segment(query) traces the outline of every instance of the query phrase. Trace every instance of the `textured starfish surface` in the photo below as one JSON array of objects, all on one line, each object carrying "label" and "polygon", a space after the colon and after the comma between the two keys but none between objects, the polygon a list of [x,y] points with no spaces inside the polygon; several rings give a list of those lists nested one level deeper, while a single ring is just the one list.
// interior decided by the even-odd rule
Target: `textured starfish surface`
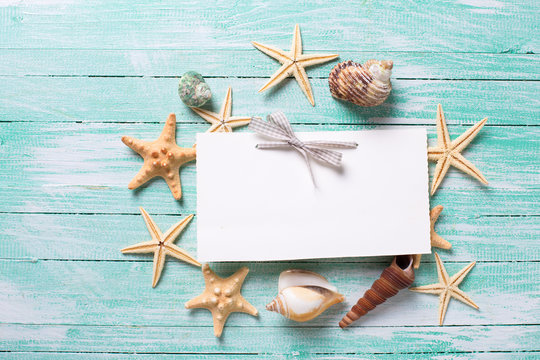
[{"label": "textured starfish surface", "polygon": [[206,263],[202,268],[206,288],[202,294],[187,302],[184,306],[188,309],[197,308],[203,308],[207,309],[212,313],[214,325],[214,330],[215,336],[220,337],[227,319],[231,312],[241,312],[256,316],[258,313],[257,309],[244,299],[240,292],[244,279],[249,271],[247,267],[243,267],[227,278],[221,278],[214,273]]},{"label": "textured starfish surface", "polygon": [[476,309],[480,309],[458,286],[474,266],[476,262],[471,263],[450,278],[447,273],[443,263],[437,253],[435,254],[439,283],[412,288],[410,288],[411,291],[439,295],[439,325],[442,325],[445,317],[449,302],[452,297]]},{"label": "textured starfish surface", "polygon": [[180,167],[186,163],[195,160],[196,156],[196,152],[195,148],[182,148],[177,145],[175,140],[176,124],[176,118],[175,114],[170,114],[163,129],[161,134],[157,140],[150,142],[137,139],[127,136],[122,137],[123,143],[139,154],[144,160],[144,164],[136,176],[131,181],[128,185],[128,189],[135,189],[154,177],[159,176],[165,179],[175,199],[179,200],[182,194],[179,171]]},{"label": "textured starfish surface", "polygon": [[302,43],[299,26],[296,23],[292,42],[291,51],[287,52],[275,47],[253,42],[252,43],[256,48],[271,57],[279,61],[283,65],[271,76],[270,80],[258,91],[260,92],[264,91],[274,86],[290,76],[294,76],[302,90],[308,99],[311,105],[315,105],[313,94],[305,68],[311,66],[327,62],[336,58],[340,55],[334,54],[302,54]]},{"label": "textured starfish surface", "polygon": [[206,132],[232,132],[232,129],[240,126],[247,125],[250,121],[252,117],[238,116],[231,116],[232,98],[232,92],[231,87],[229,87],[224,101],[219,114],[200,108],[190,108],[212,125]]},{"label": "textured starfish surface", "polygon": [[197,266],[201,266],[201,264],[185,251],[174,244],[174,241],[186,227],[193,217],[193,215],[190,215],[171,227],[164,235],[155,223],[145,210],[141,206],[140,210],[152,239],[152,240],[136,244],[122,249],[121,252],[125,254],[142,253],[154,253],[153,266],[153,274],[152,287],[156,286],[160,278],[164,266],[166,254],[172,256],[178,259]]},{"label": "textured starfish surface", "polygon": [[[431,246],[448,250],[453,246],[450,243],[437,234],[434,228],[437,221],[440,215],[443,210],[443,205],[438,205],[432,209],[431,208],[430,215],[430,236]],[[413,255],[413,265],[415,269],[419,268],[422,254]]]},{"label": "textured starfish surface", "polygon": [[461,155],[461,153],[479,132],[486,122],[488,118],[485,118],[471,127],[463,134],[453,141],[450,138],[441,104],[438,104],[436,124],[437,126],[437,147],[428,147],[428,160],[437,162],[431,189],[431,195],[433,195],[441,183],[451,165],[475,178],[484,184],[488,185],[488,182],[476,167]]}]

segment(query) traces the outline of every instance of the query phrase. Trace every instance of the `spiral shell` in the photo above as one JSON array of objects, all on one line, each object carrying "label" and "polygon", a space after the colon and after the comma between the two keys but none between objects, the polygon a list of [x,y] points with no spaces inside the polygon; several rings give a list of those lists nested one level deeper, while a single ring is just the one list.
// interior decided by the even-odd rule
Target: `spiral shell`
[{"label": "spiral shell", "polygon": [[403,255],[401,256],[396,256],[390,266],[384,270],[379,279],[374,282],[372,286],[364,295],[352,308],[340,322],[339,325],[342,329],[348,326],[362,316],[389,298],[396,295],[399,291],[411,285],[414,280],[413,255]]},{"label": "spiral shell", "polygon": [[280,276],[278,288],[279,292],[278,296],[266,306],[267,310],[279,313],[289,319],[300,322],[308,321],[318,316],[328,308],[333,305],[345,301],[344,295],[338,294],[335,287],[328,283],[327,279],[318,274],[309,271],[293,269],[282,272]]},{"label": "spiral shell", "polygon": [[388,60],[368,60],[362,65],[349,60],[338,64],[331,71],[329,77],[329,85],[331,93],[333,97],[351,102],[358,105],[367,107],[380,105],[387,99],[392,89],[390,78],[393,65],[393,62]]}]

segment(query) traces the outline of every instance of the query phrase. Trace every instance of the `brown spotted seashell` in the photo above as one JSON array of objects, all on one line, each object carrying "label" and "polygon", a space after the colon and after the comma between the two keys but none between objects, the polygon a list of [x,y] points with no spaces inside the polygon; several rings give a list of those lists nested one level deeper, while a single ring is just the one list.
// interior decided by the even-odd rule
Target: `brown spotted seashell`
[{"label": "brown spotted seashell", "polygon": [[392,89],[390,79],[393,62],[389,60],[368,60],[362,65],[349,60],[338,64],[331,71],[329,77],[329,85],[332,96],[336,98],[348,101],[358,105],[368,107],[380,105],[387,99]]},{"label": "brown spotted seashell", "polygon": [[382,303],[387,299],[397,294],[401,290],[411,285],[414,282],[413,255],[402,255],[395,257],[391,265],[383,271],[379,279],[375,281],[370,289],[366,291],[363,297],[359,300],[339,323],[340,328],[345,328],[358,319]]}]

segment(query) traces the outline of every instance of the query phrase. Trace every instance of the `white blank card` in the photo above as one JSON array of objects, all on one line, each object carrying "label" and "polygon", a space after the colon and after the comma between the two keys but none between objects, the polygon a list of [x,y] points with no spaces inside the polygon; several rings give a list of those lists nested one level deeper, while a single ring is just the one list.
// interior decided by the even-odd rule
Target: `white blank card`
[{"label": "white blank card", "polygon": [[427,138],[425,129],[411,128],[386,130],[296,133],[300,140],[327,140],[354,141],[359,144],[358,149],[339,149],[343,156],[341,169],[329,166],[310,158],[317,186],[313,185],[306,165],[300,154],[293,149],[257,149],[256,144],[270,140],[252,133],[203,133],[197,135],[197,220],[198,258],[199,262],[224,261],[260,261],[430,253],[430,233],[428,189]]}]

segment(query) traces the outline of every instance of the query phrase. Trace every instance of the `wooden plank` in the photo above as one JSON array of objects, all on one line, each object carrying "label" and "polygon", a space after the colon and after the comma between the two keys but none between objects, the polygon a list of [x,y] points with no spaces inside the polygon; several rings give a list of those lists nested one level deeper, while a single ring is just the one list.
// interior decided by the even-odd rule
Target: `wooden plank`
[{"label": "wooden plank", "polygon": [[[216,359],[233,360],[260,360],[263,355],[265,359],[296,360],[346,360],[353,359],[358,360],[358,354],[313,354],[297,351],[293,351],[289,354],[207,354],[187,354],[183,353],[177,354],[165,354],[161,353],[151,354],[129,353],[87,353],[71,352],[67,353],[53,352],[10,352],[2,354],[4,360],[28,360],[32,359],[49,360],[109,360],[113,359],[120,360],[153,360],[157,358],[161,360],[191,359],[202,360]],[[421,360],[425,359],[436,360],[470,359],[485,360],[509,360],[518,359],[522,360],[537,359],[539,353],[535,352],[508,352],[495,352],[477,353],[473,352],[457,353],[436,353],[414,354],[414,359]],[[396,354],[369,354],[369,359],[386,360],[396,358]]]},{"label": "wooden plank", "polygon": [[[3,214],[0,218],[0,228],[4,229],[0,234],[0,259],[89,260],[130,260],[151,261],[150,257],[137,257],[122,255],[119,250],[137,241],[141,241],[149,237],[141,215],[135,214],[85,215],[71,214]],[[446,207],[439,220],[436,228],[439,234],[452,243],[453,247],[451,251],[437,250],[444,256],[449,256],[452,260],[467,261],[534,261],[540,259],[540,248],[536,245],[540,234],[537,217],[463,217],[462,209]],[[195,217],[191,224],[177,241],[180,246],[192,254],[196,254],[196,236],[197,218]],[[173,216],[150,214],[164,232],[187,213],[182,211]],[[326,260],[332,262],[374,262],[389,261],[385,258],[362,258],[332,259]],[[160,207],[155,204],[146,211],[159,211]],[[425,256],[423,262],[433,262],[432,256]]]},{"label": "wooden plank", "polygon": [[[193,212],[196,204],[195,169],[194,164],[187,165],[181,172],[184,195],[180,203],[174,200],[164,182],[159,179],[136,191],[127,190],[126,185],[142,165],[140,157],[121,143],[120,136],[126,134],[145,139],[154,139],[160,132],[163,124],[45,123],[2,123],[0,127],[0,165],[4,171],[0,173],[0,211],[6,212],[137,213],[137,207],[142,206],[162,214],[173,214],[179,212]],[[483,215],[538,215],[538,196],[536,159],[538,151],[537,144],[532,140],[538,137],[539,127],[499,127],[487,126],[465,152],[466,157],[480,168],[491,183],[487,188],[455,169],[450,170],[440,189],[432,199],[432,204],[448,205],[447,216],[458,213],[468,218]],[[178,143],[182,146],[192,146],[196,133],[207,130],[206,124],[179,124],[178,129]],[[298,126],[298,131],[339,130],[355,130],[364,128],[356,126]],[[454,137],[463,132],[467,126],[450,126],[450,132]],[[429,127],[429,138],[433,141],[435,128]]]},{"label": "wooden plank", "polygon": [[[11,76],[137,76],[179,77],[186,71],[194,69],[200,71],[206,77],[257,77],[268,78],[276,69],[277,63],[265,57],[257,50],[231,50],[225,49],[215,53],[204,50],[98,50],[76,49],[3,49],[0,65],[0,75]],[[394,61],[393,79],[484,80],[540,80],[540,75],[537,70],[540,57],[535,54],[519,54],[435,53],[383,51],[369,52],[360,50],[340,52],[339,60],[308,69],[308,75],[313,78],[327,78],[330,71],[338,61],[353,60],[361,63],[368,59],[390,59]]]},{"label": "wooden plank", "polygon": [[[33,324],[64,324],[116,326],[121,325],[138,327],[153,326],[206,327],[209,333],[212,326],[210,313],[205,310],[188,311],[184,307],[185,302],[201,293],[205,286],[199,268],[174,260],[167,263],[157,288],[151,288],[152,265],[148,260],[148,256],[126,256],[126,261],[22,261],[0,260],[0,282],[4,290],[0,295],[0,323]],[[341,263],[277,262],[240,264],[236,263],[217,263],[212,266],[221,276],[227,276],[243,265],[249,266],[250,273],[242,291],[244,297],[260,310],[258,318],[243,314],[231,316],[226,327],[334,328],[351,307],[388,265],[392,259],[386,258],[377,263]],[[480,312],[454,300],[450,304],[445,321],[446,326],[464,325],[536,324],[535,315],[540,310],[540,302],[537,295],[540,290],[540,285],[536,280],[540,267],[539,262],[479,262],[460,287],[480,306]],[[328,278],[347,298],[346,302],[332,307],[316,319],[306,323],[291,322],[278,314],[264,310],[266,305],[277,295],[277,280],[280,272],[291,267],[316,271]],[[355,323],[354,327],[432,326],[438,325],[438,300],[436,296],[403,291]],[[416,286],[437,282],[435,263],[423,263],[416,273]],[[466,266],[467,262],[455,261],[455,256],[440,253],[450,275]],[[106,236],[93,241],[108,243]],[[111,246],[111,253],[120,250]],[[135,237],[129,243],[140,240]]]},{"label": "wooden plank", "polygon": [[[540,100],[537,95],[540,91],[540,81],[459,81],[393,80],[393,90],[387,102],[375,108],[365,108],[334,99],[330,94],[326,78],[311,80],[317,106],[312,107],[293,79],[287,80],[283,85],[262,94],[256,93],[266,79],[255,78],[214,78],[208,80],[214,95],[212,102],[207,108],[218,112],[228,86],[233,88],[233,114],[263,116],[278,109],[285,109],[293,123],[321,124],[434,124],[437,103],[443,103],[448,124],[472,124],[488,116],[490,125],[537,125],[537,115],[535,110],[540,104]],[[202,119],[180,101],[177,92],[178,78],[163,78],[11,77],[3,77],[0,89],[0,122],[120,122],[125,123],[162,122],[168,113],[176,112],[179,122],[202,123]]]},{"label": "wooden plank", "polygon": [[[265,355],[270,354],[286,354],[297,351],[309,354],[333,352],[363,355],[382,351],[389,353],[405,353],[412,356],[418,353],[446,352],[529,351],[538,349],[537,341],[540,326],[459,326],[439,328],[435,327],[356,328],[351,331],[342,331],[339,327],[329,328],[279,328],[275,329],[243,327],[227,328],[221,339],[216,339],[209,327],[136,327],[114,326],[82,326],[70,325],[54,326],[5,324],[0,326],[0,347],[5,348],[17,348],[21,351],[36,351],[53,349],[57,351],[141,352],[146,353],[190,353],[194,352],[215,353],[248,353]],[[247,339],[260,339],[263,341],[248,341]]]},{"label": "wooden plank", "polygon": [[8,1],[8,7],[0,7],[0,48],[123,49],[198,49],[251,48],[250,41],[255,40],[285,48],[289,47],[294,24],[300,23],[306,50],[344,51],[362,49],[366,51],[405,51],[519,53],[538,52],[538,38],[534,36],[538,21],[538,8],[535,1],[524,0],[507,3],[496,1],[473,2],[467,1],[438,3],[436,7],[429,1],[406,2],[353,0],[342,6],[324,2],[292,3],[286,0],[274,1],[263,6],[247,1],[218,4],[168,0],[155,3],[125,0],[112,2],[101,0],[89,3],[68,1],[32,1],[28,2]]}]

